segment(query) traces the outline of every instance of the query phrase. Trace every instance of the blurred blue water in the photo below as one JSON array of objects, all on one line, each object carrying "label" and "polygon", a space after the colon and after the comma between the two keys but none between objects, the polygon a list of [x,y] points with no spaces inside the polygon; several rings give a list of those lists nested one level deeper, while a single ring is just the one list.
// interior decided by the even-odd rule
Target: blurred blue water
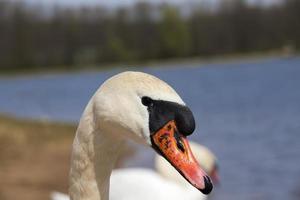
[{"label": "blurred blue water", "polygon": [[[155,75],[166,81],[174,87],[194,112],[197,123],[197,130],[192,139],[204,144],[213,150],[219,159],[221,171],[221,186],[214,191],[213,199],[220,200],[234,200],[271,199],[275,200],[290,199],[300,199],[295,194],[300,188],[300,58],[278,59],[274,58],[260,61],[245,62],[226,64],[208,64],[201,67],[196,63],[183,66],[179,64],[175,66],[162,68],[141,68],[137,70],[147,72]],[[114,70],[105,72],[95,72],[65,75],[55,75],[9,78],[0,78],[0,112],[13,114],[20,117],[41,118],[66,121],[77,121],[81,114],[87,102],[94,92],[103,81],[120,70]],[[134,161],[127,166],[151,166],[152,160],[147,156],[153,156],[152,152],[142,148]]]}]

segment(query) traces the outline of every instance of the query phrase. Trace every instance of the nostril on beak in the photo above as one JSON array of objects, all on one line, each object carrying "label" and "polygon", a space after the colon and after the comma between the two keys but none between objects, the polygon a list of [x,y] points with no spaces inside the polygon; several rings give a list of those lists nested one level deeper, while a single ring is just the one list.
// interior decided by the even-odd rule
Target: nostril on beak
[{"label": "nostril on beak", "polygon": [[207,195],[208,194],[212,191],[213,187],[213,185],[210,178],[208,176],[204,176],[205,188],[201,190],[202,193]]},{"label": "nostril on beak", "polygon": [[177,147],[183,154],[185,152],[185,148],[183,143],[178,132],[176,130],[174,136],[176,140]]},{"label": "nostril on beak", "polygon": [[185,149],[183,144],[181,140],[179,140],[181,139],[177,140],[177,146],[179,150],[183,153],[185,152]]}]

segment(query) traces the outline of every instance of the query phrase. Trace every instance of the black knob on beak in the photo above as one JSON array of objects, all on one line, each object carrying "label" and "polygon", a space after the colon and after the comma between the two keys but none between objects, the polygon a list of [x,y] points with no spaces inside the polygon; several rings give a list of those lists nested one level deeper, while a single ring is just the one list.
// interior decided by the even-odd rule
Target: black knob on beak
[{"label": "black knob on beak", "polygon": [[195,128],[195,120],[193,115],[191,111],[188,107],[184,106],[180,106],[175,114],[175,120],[178,131],[182,134],[186,136],[190,135],[194,132]]},{"label": "black knob on beak", "polygon": [[150,131],[151,133],[155,132],[161,128],[167,123],[172,120],[175,120],[176,126],[179,133],[185,136],[192,134],[195,129],[195,121],[192,113],[190,109],[186,106],[176,103],[168,101],[158,100],[154,100],[149,97],[145,96],[141,98],[141,100],[142,104],[147,107],[147,109],[149,113],[149,125]]}]

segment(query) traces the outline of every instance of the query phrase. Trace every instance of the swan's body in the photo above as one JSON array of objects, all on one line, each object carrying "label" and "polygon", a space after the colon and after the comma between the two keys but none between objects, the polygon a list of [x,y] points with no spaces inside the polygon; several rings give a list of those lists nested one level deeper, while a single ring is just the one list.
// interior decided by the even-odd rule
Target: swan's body
[{"label": "swan's body", "polygon": [[156,172],[152,170],[146,169],[134,169],[126,169],[114,170],[112,174],[111,179],[110,200],[168,200],[166,199],[175,200],[199,200],[206,199],[206,196],[199,192],[197,189],[191,188],[192,186],[187,187],[184,185],[179,184],[171,180],[166,179]]},{"label": "swan's body", "polygon": [[[163,157],[156,155],[155,160],[155,165],[156,171],[144,168],[133,168],[113,170],[110,180],[110,200],[154,200],[152,199],[161,200],[169,199],[176,200],[180,200],[184,199],[189,200],[203,200],[208,198],[201,193],[187,182]],[[216,158],[213,153],[205,147],[194,142],[190,142],[191,148],[194,153],[197,160],[202,164],[204,169],[210,176],[216,169],[217,163]],[[51,200],[69,200],[68,196],[64,194],[56,192],[53,192],[51,196]]]},{"label": "swan's body", "polygon": [[[135,168],[114,170],[111,176],[110,200],[137,200],[141,199],[146,200],[154,200],[152,199],[161,200],[169,199],[176,200],[202,200],[207,199],[207,196],[201,193],[187,182],[162,156],[156,155],[155,160],[155,171],[143,168]],[[190,142],[191,148],[195,156],[199,163],[202,163],[203,168],[207,174],[212,175],[217,169],[217,160],[213,153],[205,147],[194,142]]]},{"label": "swan's body", "polygon": [[[111,185],[110,192],[109,200],[164,200],[168,199],[177,200],[201,200],[206,199],[206,196],[201,193],[197,190],[192,188],[183,186],[172,181],[164,178],[156,172],[152,170],[139,168],[132,168],[126,169],[113,170],[110,180]],[[69,196],[62,193],[57,192],[53,192],[51,195],[51,200],[70,200]]]},{"label": "swan's body", "polygon": [[86,108],[81,118],[74,141],[71,160],[70,181],[69,193],[72,200],[109,200],[109,193],[110,177],[112,170],[124,143],[128,139],[149,145],[166,157],[185,177],[188,181],[204,193],[210,193],[212,186],[210,180],[195,160],[191,152],[187,141],[184,136],[192,133],[195,127],[192,114],[178,95],[169,85],[155,77],[147,74],[136,72],[126,72],[115,76],[106,81],[98,90],[91,99]]}]

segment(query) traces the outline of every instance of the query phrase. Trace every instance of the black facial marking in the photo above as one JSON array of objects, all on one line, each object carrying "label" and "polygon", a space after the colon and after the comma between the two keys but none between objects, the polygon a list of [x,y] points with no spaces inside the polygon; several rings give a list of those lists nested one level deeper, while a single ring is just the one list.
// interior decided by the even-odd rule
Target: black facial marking
[{"label": "black facial marking", "polygon": [[146,106],[151,106],[151,105],[153,101],[151,98],[147,97],[142,97],[142,104]]},{"label": "black facial marking", "polygon": [[195,121],[192,113],[190,109],[187,107],[174,102],[158,100],[154,100],[148,97],[142,97],[142,104],[146,106],[148,110],[149,114],[149,126],[151,134],[155,133],[157,131],[161,128],[167,123],[172,120],[175,120],[176,125],[179,132],[184,135],[186,136],[192,134],[192,133],[195,129]]}]

